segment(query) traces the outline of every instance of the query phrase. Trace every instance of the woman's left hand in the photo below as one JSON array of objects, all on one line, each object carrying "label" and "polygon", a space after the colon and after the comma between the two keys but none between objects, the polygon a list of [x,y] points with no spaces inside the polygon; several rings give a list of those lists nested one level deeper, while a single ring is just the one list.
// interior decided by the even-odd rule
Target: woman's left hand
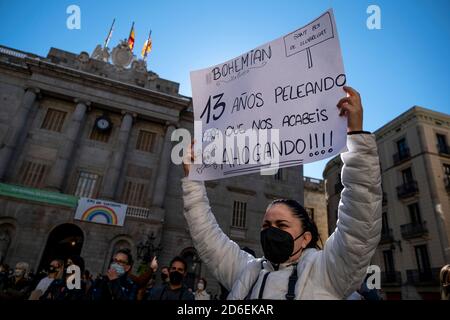
[{"label": "woman's left hand", "polygon": [[349,95],[343,98],[338,102],[337,106],[339,110],[339,115],[347,117],[347,132],[356,131],[363,131],[363,111],[360,94],[353,88],[348,86],[344,86],[343,89]]}]

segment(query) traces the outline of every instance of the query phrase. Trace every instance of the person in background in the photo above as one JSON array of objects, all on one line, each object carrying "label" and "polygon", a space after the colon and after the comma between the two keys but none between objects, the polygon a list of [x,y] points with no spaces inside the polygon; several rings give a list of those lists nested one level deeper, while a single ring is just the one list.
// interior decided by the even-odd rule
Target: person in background
[{"label": "person in background", "polygon": [[89,270],[85,270],[85,272],[83,274],[83,280],[85,283],[85,294],[87,295],[89,293],[91,286],[92,288],[93,281],[92,276]]},{"label": "person in background", "polygon": [[64,261],[56,259],[51,261],[47,271],[47,276],[41,279],[35,289],[30,294],[29,300],[38,300],[48,288],[55,279],[61,279],[63,275],[64,269]]},{"label": "person in background", "polygon": [[122,249],[117,251],[113,258],[112,262],[106,276],[101,279],[92,288],[90,295],[92,300],[136,300],[137,296],[138,285],[134,282],[130,276],[130,274],[133,264],[133,259],[131,253],[128,249]]},{"label": "person in background", "polygon": [[[83,258],[79,256],[73,256],[66,260],[66,270],[64,270],[64,276],[60,279],[54,279],[47,289],[38,300],[72,301],[85,300],[86,298],[85,282],[82,278],[84,271],[85,264]],[[68,286],[77,284],[74,280],[73,273],[68,272],[70,265],[78,266],[80,273],[80,284],[79,288],[74,287],[74,288]]]},{"label": "person in background", "polygon": [[0,293],[0,300],[24,300],[28,298],[32,289],[30,280],[27,277],[29,268],[29,264],[25,262],[18,262],[15,267],[13,275],[8,277],[6,284],[3,289]]},{"label": "person in background", "polygon": [[450,300],[450,264],[447,264],[441,269],[440,274],[440,281],[441,295],[441,299],[444,300]]},{"label": "person in background", "polygon": [[197,289],[195,292],[195,300],[211,300],[211,298],[209,294],[207,293],[206,288],[207,282],[204,278],[200,278],[197,284]]},{"label": "person in background", "polygon": [[146,289],[142,298],[142,300],[149,300],[149,296],[150,297],[152,291],[156,285],[156,280],[154,274],[151,279],[149,281],[147,285]]},{"label": "person in background", "polygon": [[167,266],[163,266],[161,269],[161,274],[160,274],[163,285],[165,282],[166,284],[169,283],[169,267]]},{"label": "person in background", "polygon": [[154,256],[149,264],[149,269],[140,275],[136,275],[130,274],[130,278],[136,283],[138,287],[137,298],[138,301],[143,300],[146,294],[147,286],[149,282],[157,271],[158,267],[157,257],[155,256]]},{"label": "person in background", "polygon": [[194,295],[189,291],[187,287],[183,285],[183,280],[186,274],[187,270],[187,265],[184,259],[178,256],[173,258],[170,264],[169,283],[164,283],[160,286],[153,289],[150,293],[148,300],[194,300]]}]

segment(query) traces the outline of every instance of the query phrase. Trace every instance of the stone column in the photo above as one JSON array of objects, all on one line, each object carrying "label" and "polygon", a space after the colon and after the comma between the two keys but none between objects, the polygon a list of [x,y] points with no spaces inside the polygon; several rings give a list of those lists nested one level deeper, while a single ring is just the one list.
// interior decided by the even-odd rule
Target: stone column
[{"label": "stone column", "polygon": [[100,194],[101,198],[110,200],[114,200],[117,195],[116,195],[120,174],[124,165],[127,148],[133,122],[133,118],[132,114],[128,113],[124,113],[115,150],[113,151],[113,155],[111,160],[110,165],[104,177],[102,185],[102,189]]},{"label": "stone column", "polygon": [[4,179],[7,172],[10,168],[11,160],[15,157],[15,153],[22,136],[27,134],[28,130],[26,130],[25,126],[31,110],[36,100],[40,89],[32,88],[27,88],[23,96],[20,107],[19,107],[11,121],[7,135],[4,141],[4,145],[0,147],[0,180]]},{"label": "stone column", "polygon": [[158,172],[153,190],[153,202],[152,206],[162,208],[164,203],[165,196],[167,184],[168,174],[171,160],[170,158],[172,146],[171,140],[171,136],[176,127],[172,124],[168,124],[165,135],[163,145],[162,151],[160,156],[158,168],[157,172]]},{"label": "stone column", "polygon": [[58,151],[56,162],[52,167],[46,182],[46,188],[57,191],[62,191],[63,183],[68,173],[69,164],[73,158],[80,135],[81,128],[86,116],[87,107],[91,104],[87,102],[76,99],[74,103],[77,103],[75,110],[71,116],[70,122],[67,128],[66,134],[64,136],[64,140]]}]

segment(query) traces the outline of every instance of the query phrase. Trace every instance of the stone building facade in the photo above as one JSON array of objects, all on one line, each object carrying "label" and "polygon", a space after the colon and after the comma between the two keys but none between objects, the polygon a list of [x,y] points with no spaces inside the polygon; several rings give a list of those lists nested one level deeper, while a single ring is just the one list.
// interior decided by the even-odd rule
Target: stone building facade
[{"label": "stone building facade", "polygon": [[[220,287],[199,259],[193,246],[183,214],[180,179],[183,175],[181,166],[172,163],[170,157],[172,147],[171,134],[177,128],[193,129],[192,99],[178,93],[179,84],[162,78],[147,70],[144,61],[136,60],[123,63],[118,55],[113,62],[97,48],[92,56],[85,52],[74,54],[53,47],[45,57],[0,46],[0,262],[13,265],[19,261],[27,261],[34,272],[46,264],[51,257],[79,254],[85,259],[86,266],[94,275],[106,271],[113,252],[122,247],[130,248],[137,258],[139,245],[150,235],[154,236],[154,244],[163,247],[159,254],[159,266],[167,265],[174,256],[181,255],[189,262],[187,284],[193,286],[199,276],[207,277],[209,291],[220,295]],[[257,256],[262,254],[259,243],[260,224],[267,205],[274,198],[293,198],[303,203],[303,171],[301,166],[283,169],[273,176],[250,175],[207,182],[207,189],[213,211],[224,232],[241,246],[254,250]],[[128,205],[124,226],[120,227],[75,220],[74,216],[79,197],[108,200]],[[102,130],[105,118],[110,129]],[[313,213],[319,218],[321,208]],[[307,199],[316,203],[314,195]],[[136,273],[140,261],[134,265]]]},{"label": "stone building facade", "polygon": [[[450,136],[450,116],[427,109],[415,106],[375,131],[382,173],[383,197],[383,208],[382,215],[383,225],[381,239],[376,253],[373,258],[373,263],[381,267],[382,288],[389,299],[439,299],[439,269],[450,261],[450,150],[448,143]],[[342,188],[340,177],[342,162],[338,156],[328,162],[323,174],[325,180],[328,203],[328,218],[330,231],[336,227],[337,208]]]},{"label": "stone building facade", "polygon": [[328,227],[327,204],[325,194],[324,181],[322,180],[309,177],[304,177],[304,206],[306,210],[310,215],[316,224],[318,228],[319,234],[323,245],[328,238]]}]

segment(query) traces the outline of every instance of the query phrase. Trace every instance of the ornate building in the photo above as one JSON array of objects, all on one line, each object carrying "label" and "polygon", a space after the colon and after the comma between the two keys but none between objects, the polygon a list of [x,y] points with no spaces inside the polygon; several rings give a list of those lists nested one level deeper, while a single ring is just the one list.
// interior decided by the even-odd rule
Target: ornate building
[{"label": "ornate building", "polygon": [[[450,116],[438,112],[415,106],[375,131],[382,173],[383,196],[382,227],[381,240],[372,262],[381,268],[382,288],[388,299],[439,299],[439,272],[441,267],[450,262],[450,150],[448,143],[450,132]],[[325,180],[328,205],[328,220],[330,233],[336,227],[337,209],[342,188],[340,173],[342,162],[338,156],[328,162],[323,174]]]},{"label": "ornate building", "polygon": [[[159,266],[167,264],[176,255],[183,255],[189,262],[187,284],[193,287],[196,277],[203,276],[209,280],[208,289],[214,294],[219,294],[219,286],[200,261],[192,245],[183,214],[181,187],[182,168],[173,164],[170,159],[172,145],[171,134],[177,127],[193,131],[192,99],[178,94],[179,84],[162,78],[147,69],[144,61],[136,59],[121,43],[111,52],[98,46],[91,57],[87,52],[75,54],[54,48],[44,57],[0,46],[0,262],[12,265],[19,261],[27,261],[36,272],[52,258],[80,254],[85,260],[86,266],[94,275],[105,271],[115,250],[124,247],[132,249],[135,257],[142,258],[146,239],[150,238],[154,242],[146,245],[160,245]],[[207,188],[212,208],[222,229],[242,246],[250,248],[260,255],[259,234],[261,221],[267,205],[274,197],[293,198],[303,202],[303,179],[301,166],[281,170],[276,176],[251,175],[208,182]],[[80,197],[106,200],[128,205],[124,226],[114,226],[73,219]],[[134,267],[136,273],[139,265],[139,260]]]}]

